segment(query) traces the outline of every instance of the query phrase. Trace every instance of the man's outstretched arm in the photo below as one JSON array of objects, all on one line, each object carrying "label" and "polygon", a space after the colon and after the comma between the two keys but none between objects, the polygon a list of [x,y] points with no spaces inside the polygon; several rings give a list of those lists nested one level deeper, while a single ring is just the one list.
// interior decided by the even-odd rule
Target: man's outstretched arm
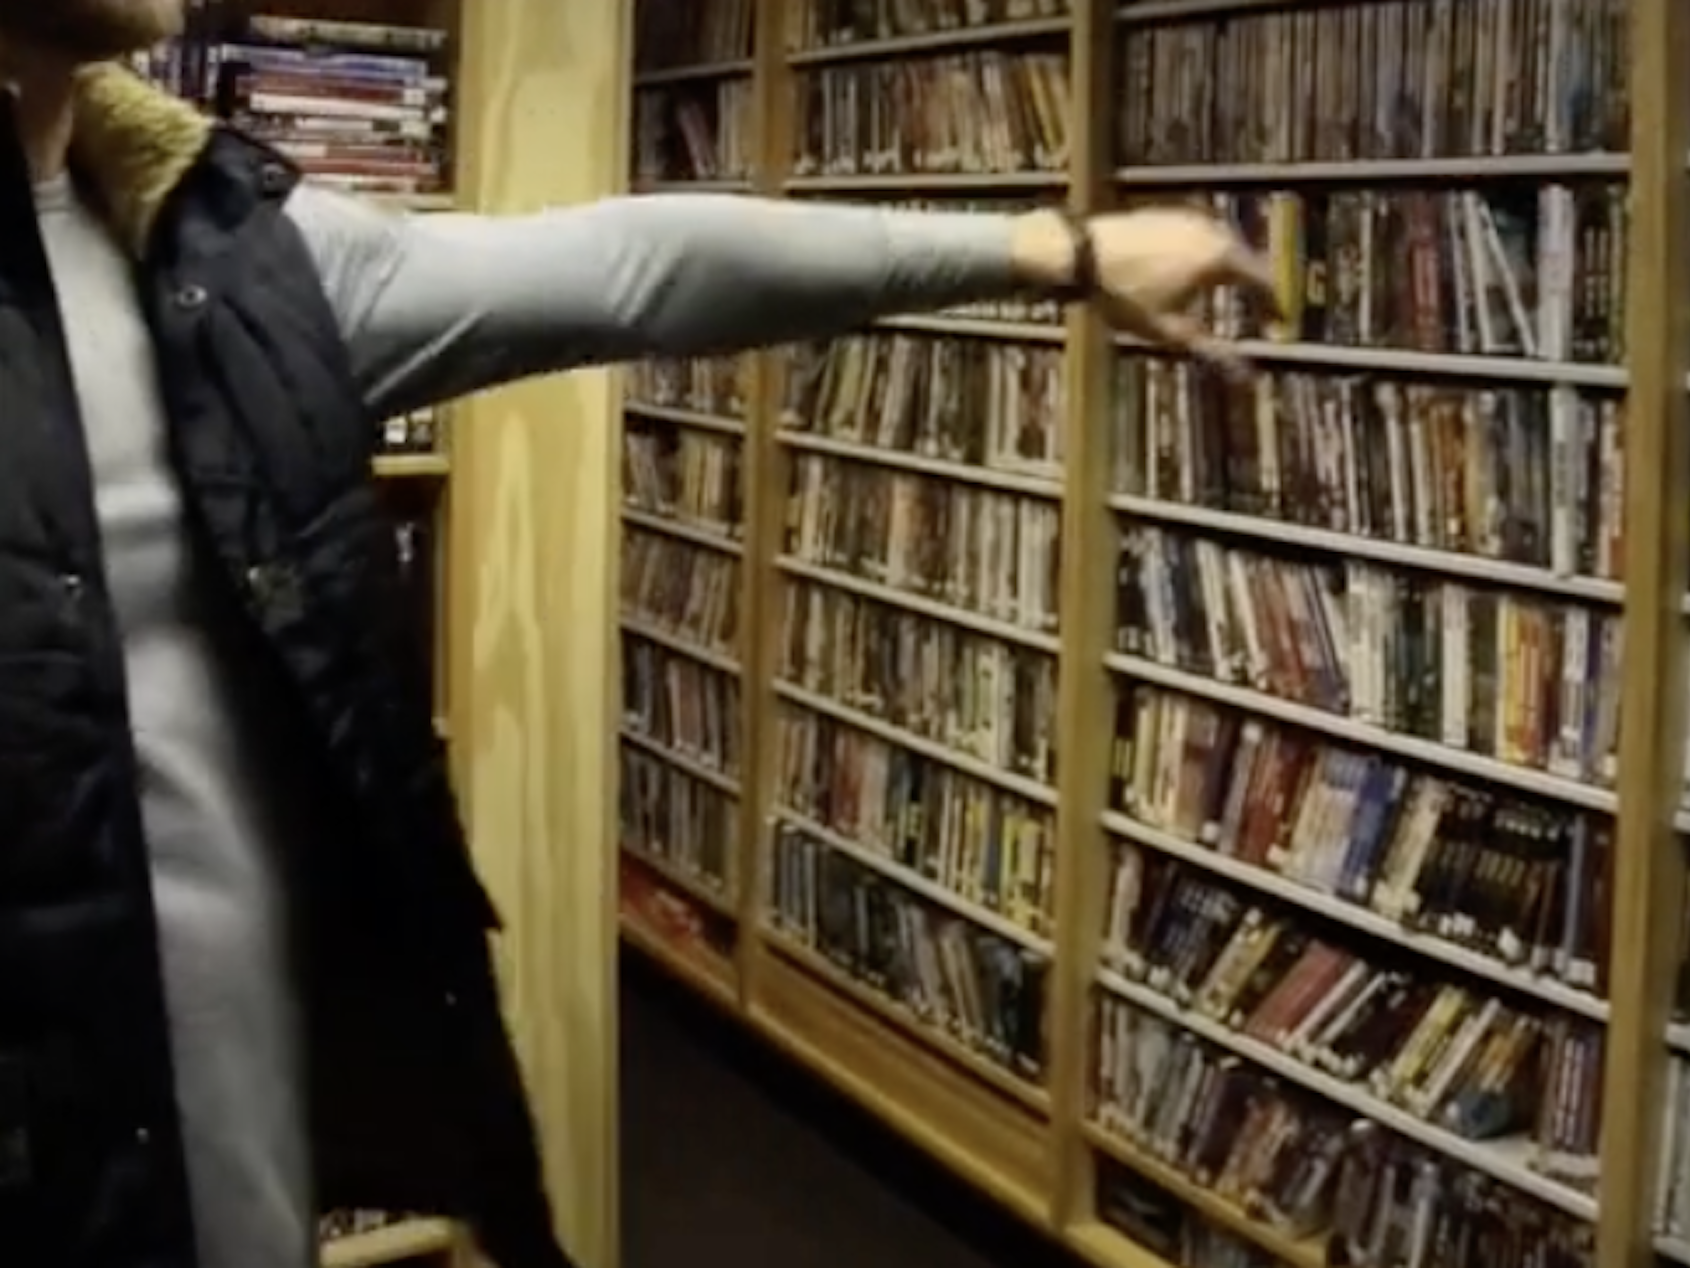
[{"label": "man's outstretched arm", "polygon": [[830,336],[879,316],[1007,295],[1035,281],[1039,262],[1028,248],[1027,220],[1013,215],[903,211],[705,195],[622,198],[518,218],[453,215],[396,216],[346,195],[305,187],[294,193],[287,211],[306,235],[341,323],[365,397],[377,412],[394,413],[532,375],[652,355],[694,355]]}]

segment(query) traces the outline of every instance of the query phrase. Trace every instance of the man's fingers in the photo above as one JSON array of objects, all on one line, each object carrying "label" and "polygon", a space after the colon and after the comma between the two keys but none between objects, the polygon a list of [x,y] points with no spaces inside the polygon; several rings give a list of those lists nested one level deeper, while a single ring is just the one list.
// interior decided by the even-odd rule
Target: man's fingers
[{"label": "man's fingers", "polygon": [[1113,326],[1146,341],[1183,352],[1215,368],[1234,381],[1247,380],[1253,375],[1250,364],[1231,343],[1214,337],[1200,319],[1188,312],[1176,309],[1155,310],[1137,301],[1127,293],[1116,291],[1102,296],[1105,312]]},{"label": "man's fingers", "polygon": [[1167,346],[1181,350],[1215,368],[1233,380],[1245,380],[1251,376],[1251,365],[1230,342],[1214,337],[1197,318],[1184,314],[1162,314],[1150,323],[1156,339]]},{"label": "man's fingers", "polygon": [[1204,329],[1194,317],[1184,313],[1145,314],[1156,339],[1167,346],[1187,350],[1191,350],[1206,338]]},{"label": "man's fingers", "polygon": [[1253,249],[1232,230],[1217,225],[1217,230],[1223,237],[1220,242],[1211,244],[1213,249],[1207,263],[1191,279],[1193,292],[1197,293],[1218,287],[1228,287],[1240,290],[1249,302],[1267,309],[1273,318],[1283,318],[1283,313],[1278,281],[1271,258]]},{"label": "man's fingers", "polygon": [[1257,299],[1271,307],[1275,317],[1283,317],[1277,281],[1271,259],[1236,240],[1229,247],[1219,266],[1229,281],[1254,293]]}]

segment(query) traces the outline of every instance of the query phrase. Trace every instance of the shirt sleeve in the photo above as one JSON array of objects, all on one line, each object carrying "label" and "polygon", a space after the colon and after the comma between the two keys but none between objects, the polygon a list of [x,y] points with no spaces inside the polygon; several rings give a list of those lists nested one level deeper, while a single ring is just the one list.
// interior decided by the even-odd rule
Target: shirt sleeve
[{"label": "shirt sleeve", "polygon": [[531,215],[397,214],[357,197],[307,185],[295,191],[285,209],[308,242],[345,338],[359,385],[372,411],[391,415],[537,374],[655,355],[699,355],[831,336],[881,316],[1009,295],[1017,286],[1011,262],[1012,217],[1002,214],[905,211],[712,195],[668,195],[615,199]]}]

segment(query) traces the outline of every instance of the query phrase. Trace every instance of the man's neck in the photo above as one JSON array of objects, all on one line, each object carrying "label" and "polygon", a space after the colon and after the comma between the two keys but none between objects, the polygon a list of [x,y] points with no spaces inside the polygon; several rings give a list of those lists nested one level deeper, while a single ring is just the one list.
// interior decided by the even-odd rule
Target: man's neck
[{"label": "man's neck", "polygon": [[72,133],[75,66],[36,52],[9,57],[0,51],[0,82],[9,82],[17,93],[16,120],[22,145],[34,180],[42,183],[60,176],[65,168]]}]

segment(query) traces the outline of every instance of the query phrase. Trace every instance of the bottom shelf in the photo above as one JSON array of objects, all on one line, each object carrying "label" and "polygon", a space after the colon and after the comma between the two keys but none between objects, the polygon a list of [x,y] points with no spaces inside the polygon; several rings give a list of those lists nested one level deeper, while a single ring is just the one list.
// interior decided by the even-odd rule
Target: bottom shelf
[{"label": "bottom shelf", "polygon": [[829,964],[765,930],[746,1009],[734,996],[732,967],[724,957],[713,968],[710,948],[660,937],[624,912],[621,925],[624,941],[750,1026],[754,1032],[985,1194],[1097,1268],[1174,1268],[1182,1264],[1226,1264],[1241,1268],[1318,1268],[1326,1261],[1320,1245],[1274,1234],[1154,1159],[1144,1158],[1097,1127],[1085,1130],[1094,1165],[1084,1168],[1097,1195],[1097,1215],[1077,1224],[1058,1227],[1055,1212],[1055,1143],[1043,1090],[1007,1087],[1008,1076],[985,1078],[982,1063],[960,1044],[936,1043]]},{"label": "bottom shelf", "polygon": [[765,930],[764,943],[779,956],[871,1016],[875,1020],[944,1058],[947,1062],[1000,1093],[1023,1103],[1031,1113],[1042,1119],[1050,1116],[1050,1098],[1042,1085],[1024,1079],[933,1024],[917,1017],[911,1010],[849,974],[823,956],[782,934]]},{"label": "bottom shelf", "polygon": [[[1085,1123],[1080,1130],[1087,1144],[1121,1171],[1166,1193],[1169,1198],[1216,1228],[1252,1244],[1285,1268],[1325,1268],[1328,1259],[1322,1238],[1300,1240],[1283,1233],[1264,1221],[1254,1220],[1241,1209],[1154,1157],[1092,1123]],[[1093,1239],[1100,1245],[1109,1245],[1109,1238],[1100,1236]]]},{"label": "bottom shelf", "polygon": [[1080,1224],[1070,1230],[1065,1240],[1078,1255],[1096,1268],[1174,1268],[1172,1263],[1148,1248],[1140,1245],[1110,1225],[1102,1222]]},{"label": "bottom shelf", "polygon": [[446,1221],[430,1219],[411,1219],[367,1232],[334,1238],[324,1243],[322,1253],[322,1268],[381,1268],[425,1256],[449,1253],[456,1248],[457,1240],[453,1226]]},{"label": "bottom shelf", "polygon": [[694,895],[674,889],[668,877],[654,872],[647,863],[623,851],[619,861],[619,930],[623,941],[636,948],[701,995],[723,1006],[738,1006],[737,974],[731,954],[733,926],[721,909],[703,906]]},{"label": "bottom shelf", "polygon": [[741,985],[736,972],[732,923],[677,894],[640,862],[625,857],[621,937],[680,982],[748,1024],[754,1032],[993,1200],[1099,1268],[1150,1268],[1226,1264],[1234,1268],[1322,1268],[1329,1261],[1325,1237],[1288,1234],[1094,1122],[1086,1122],[1072,1146],[1084,1155],[1071,1182],[1088,1191],[1061,1206],[1096,1212],[1070,1224],[1057,1213],[1058,1146],[1047,1089],[1021,1079],[774,928],[761,929],[750,977]]},{"label": "bottom shelf", "polygon": [[981,1082],[929,1047],[912,1039],[836,989],[775,953],[760,960],[750,1018],[758,1032],[948,1167],[1033,1224],[1048,1228],[1054,1175],[1053,1147],[1048,1122],[1019,1100]]},{"label": "bottom shelf", "polygon": [[648,957],[673,976],[708,1000],[721,1006],[738,1008],[738,996],[732,967],[712,954],[691,946],[677,945],[675,941],[655,931],[636,914],[624,908],[619,915],[619,933],[622,941]]}]

